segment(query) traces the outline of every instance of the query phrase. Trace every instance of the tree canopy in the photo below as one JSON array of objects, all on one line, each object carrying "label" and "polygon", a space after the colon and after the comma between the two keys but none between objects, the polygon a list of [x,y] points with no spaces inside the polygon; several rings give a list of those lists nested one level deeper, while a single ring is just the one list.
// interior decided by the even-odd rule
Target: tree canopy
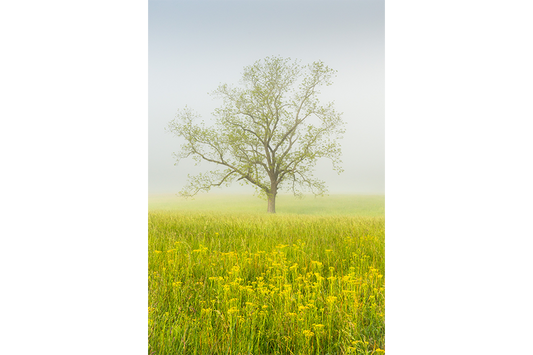
[{"label": "tree canopy", "polygon": [[336,71],[319,61],[304,66],[290,58],[268,57],[244,68],[240,86],[221,85],[213,92],[214,96],[223,100],[222,106],[214,111],[215,123],[207,128],[197,113],[187,107],[177,113],[176,118],[169,123],[167,130],[184,140],[180,152],[175,154],[177,161],[191,156],[196,162],[205,161],[215,164],[216,169],[190,177],[188,183],[179,194],[190,197],[201,191],[209,191],[212,187],[226,185],[236,181],[252,185],[268,199],[268,212],[275,213],[275,201],[277,193],[282,189],[289,190],[300,196],[304,190],[320,196],[326,192],[325,183],[312,175],[318,158],[331,159],[333,170],[342,172],[340,157],[341,153],[339,140],[344,132],[344,123],[341,118],[341,113],[336,112],[332,102],[322,105],[318,98],[320,86],[330,86]]}]

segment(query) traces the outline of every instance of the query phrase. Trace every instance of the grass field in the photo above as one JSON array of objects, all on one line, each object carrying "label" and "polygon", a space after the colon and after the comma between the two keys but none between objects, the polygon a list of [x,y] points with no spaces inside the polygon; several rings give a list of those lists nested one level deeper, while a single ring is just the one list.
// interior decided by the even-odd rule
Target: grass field
[{"label": "grass field", "polygon": [[383,197],[355,196],[338,196],[324,202],[327,207],[305,202],[312,199],[293,200],[284,205],[281,198],[277,202],[278,215],[266,215],[266,202],[255,198],[259,203],[243,197],[231,200],[237,203],[230,207],[223,205],[227,198],[205,197],[189,205],[160,197],[150,201],[149,226],[149,354],[384,354],[384,230]]}]

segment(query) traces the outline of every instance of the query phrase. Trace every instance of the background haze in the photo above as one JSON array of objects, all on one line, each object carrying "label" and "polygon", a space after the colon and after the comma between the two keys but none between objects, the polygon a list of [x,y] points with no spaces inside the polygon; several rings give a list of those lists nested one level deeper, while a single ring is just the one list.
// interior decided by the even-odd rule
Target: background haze
[{"label": "background haze", "polygon": [[[195,167],[192,159],[185,159],[175,166],[172,152],[177,152],[182,141],[163,130],[177,111],[186,105],[198,112],[206,122],[211,118],[211,112],[223,102],[208,95],[222,83],[238,84],[244,67],[268,56],[279,56],[300,59],[304,65],[320,59],[338,72],[333,85],[322,89],[321,102],[335,101],[336,110],[342,113],[347,129],[342,143],[344,173],[337,176],[328,160],[318,161],[315,176],[325,180],[330,193],[384,194],[384,1],[197,1],[193,2],[149,1],[149,193],[177,193],[186,183],[187,174],[210,170],[214,165],[205,162]],[[242,187],[235,183],[231,187],[213,190],[212,192],[254,192],[251,186]]]}]

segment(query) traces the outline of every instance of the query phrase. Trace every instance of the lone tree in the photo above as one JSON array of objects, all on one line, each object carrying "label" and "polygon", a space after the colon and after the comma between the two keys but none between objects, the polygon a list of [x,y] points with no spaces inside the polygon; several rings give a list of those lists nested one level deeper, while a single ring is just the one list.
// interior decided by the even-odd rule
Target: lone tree
[{"label": "lone tree", "polygon": [[204,122],[198,123],[199,115],[188,108],[178,111],[176,118],[169,123],[167,130],[186,140],[178,154],[174,154],[178,160],[192,156],[198,164],[202,160],[218,165],[218,169],[194,176],[189,176],[188,183],[179,194],[183,196],[193,196],[201,190],[208,191],[214,186],[228,185],[235,180],[253,185],[260,194],[268,198],[268,213],[275,213],[275,198],[282,187],[288,189],[298,196],[305,190],[321,196],[326,190],[324,182],[313,178],[313,170],[318,158],[327,158],[331,160],[335,171],[342,172],[338,139],[344,132],[341,114],[335,111],[332,102],[321,106],[317,97],[320,86],[333,84],[331,80],[336,72],[319,61],[303,67],[298,62],[278,57],[268,57],[244,68],[240,88],[221,84],[212,94],[223,99],[223,105],[212,113],[217,118],[213,127],[205,127]]}]

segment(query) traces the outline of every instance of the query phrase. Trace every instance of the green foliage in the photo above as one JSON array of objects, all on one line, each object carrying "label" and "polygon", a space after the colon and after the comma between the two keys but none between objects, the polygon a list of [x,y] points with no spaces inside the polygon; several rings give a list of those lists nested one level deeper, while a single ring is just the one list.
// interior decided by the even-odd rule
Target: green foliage
[{"label": "green foliage", "polygon": [[312,177],[317,158],[326,158],[332,161],[334,170],[341,173],[339,140],[344,132],[341,114],[335,111],[332,102],[322,106],[318,100],[319,88],[323,85],[330,85],[336,72],[319,61],[303,67],[297,61],[276,57],[268,57],[245,68],[240,87],[232,87],[226,84],[219,86],[212,95],[223,100],[223,105],[214,112],[216,119],[214,126],[208,127],[198,122],[199,116],[189,108],[179,111],[175,119],[168,124],[168,130],[185,141],[176,157],[178,161],[191,156],[198,162],[203,160],[214,164],[219,168],[206,173],[189,177],[189,181],[180,194],[191,197],[200,191],[209,191],[210,187],[225,185],[235,181],[253,185],[259,192],[273,199],[281,188],[300,194],[306,190],[318,195],[327,191],[324,182]]}]

